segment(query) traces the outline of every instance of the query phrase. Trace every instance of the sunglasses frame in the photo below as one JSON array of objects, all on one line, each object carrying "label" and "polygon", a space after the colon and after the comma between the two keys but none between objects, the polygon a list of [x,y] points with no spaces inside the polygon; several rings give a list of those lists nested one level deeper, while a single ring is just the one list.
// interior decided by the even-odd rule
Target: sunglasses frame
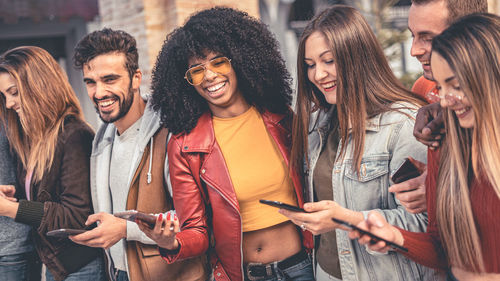
[{"label": "sunglasses frame", "polygon": [[[202,67],[203,69],[203,76],[205,76],[205,73],[207,69],[207,66],[205,65],[209,64],[215,60],[220,59],[226,59],[228,62],[230,67],[232,67],[231,60],[231,59],[224,56],[220,56],[222,57],[217,57],[210,60],[209,61],[199,65],[188,68],[186,72],[185,73],[184,78],[189,84],[193,86],[197,86],[201,84],[203,81],[202,79],[201,82],[197,84],[192,83],[188,78],[188,73],[191,69],[199,67]],[[228,73],[231,71],[229,70],[228,72],[224,73],[220,73],[211,69],[209,70],[212,71],[212,72],[223,75]]]}]

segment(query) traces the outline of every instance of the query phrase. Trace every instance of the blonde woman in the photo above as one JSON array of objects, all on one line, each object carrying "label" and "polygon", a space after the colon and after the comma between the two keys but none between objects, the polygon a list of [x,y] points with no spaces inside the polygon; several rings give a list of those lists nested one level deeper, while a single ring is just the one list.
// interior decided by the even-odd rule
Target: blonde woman
[{"label": "blonde woman", "polygon": [[[500,173],[500,118],[498,112],[500,105],[500,17],[489,14],[476,14],[464,18],[458,21],[433,40],[431,62],[433,75],[436,80],[441,100],[441,105],[445,110],[446,137],[440,157],[439,169],[429,169],[430,184],[427,188],[429,211],[429,225],[427,233],[412,233],[393,227],[377,214],[370,214],[367,220],[359,225],[389,240],[405,246],[410,250],[406,255],[419,263],[436,268],[449,269],[448,280],[500,280],[500,242],[498,238],[500,231]],[[373,250],[384,252],[390,250],[383,241],[369,247]],[[360,244],[369,242],[368,237],[361,237]],[[352,233],[351,237],[357,237],[357,233]]]},{"label": "blonde woman", "polygon": [[0,56],[0,112],[7,129],[7,137],[17,156],[18,168],[17,176],[20,183],[16,190],[24,200],[14,201],[0,195],[0,215],[13,218],[18,222],[32,226],[34,244],[42,262],[47,266],[46,280],[104,280],[103,262],[100,250],[75,244],[67,239],[52,238],[45,235],[48,231],[63,228],[84,228],[86,218],[92,213],[89,183],[89,162],[94,131],[84,122],[78,100],[65,75],[55,60],[44,49],[27,46],[10,50]]},{"label": "blonde woman", "polygon": [[293,141],[291,163],[302,169],[306,176],[307,196],[310,203],[304,204],[305,213],[279,210],[299,226],[321,236],[316,246],[317,280],[429,280],[425,275],[429,272],[400,254],[373,255],[355,241],[350,241],[345,231],[330,219],[335,218],[358,224],[370,210],[375,210],[392,222],[406,229],[425,232],[426,214],[410,214],[388,189],[392,183],[391,177],[408,156],[422,161],[426,160],[426,148],[414,139],[412,133],[416,109],[425,102],[405,89],[395,77],[373,32],[361,13],[351,7],[339,5],[325,10],[310,22],[301,37],[298,54],[298,93],[296,109],[297,114],[293,126]]}]

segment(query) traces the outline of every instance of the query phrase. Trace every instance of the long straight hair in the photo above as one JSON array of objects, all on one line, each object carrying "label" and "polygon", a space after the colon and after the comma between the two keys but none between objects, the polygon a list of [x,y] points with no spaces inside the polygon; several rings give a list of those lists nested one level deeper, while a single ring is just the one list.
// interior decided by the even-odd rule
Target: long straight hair
[{"label": "long straight hair", "polygon": [[500,106],[500,17],[490,14],[476,14],[464,18],[455,23],[433,40],[433,52],[440,54],[449,65],[455,75],[466,98],[470,101],[474,118],[473,128],[468,129],[460,127],[458,119],[452,110],[445,110],[446,139],[441,156],[438,181],[437,214],[438,226],[450,264],[476,272],[485,272],[479,236],[474,219],[471,204],[469,187],[473,180],[477,179],[491,184],[496,194],[500,199],[500,119],[498,113]]},{"label": "long straight hair", "polygon": [[395,76],[390,68],[382,49],[369,25],[360,13],[354,8],[343,5],[336,5],[319,14],[308,24],[300,38],[297,60],[298,76],[298,85],[296,109],[296,114],[293,124],[292,165],[300,170],[303,159],[307,159],[307,138],[311,112],[319,108],[325,109],[331,106],[326,101],[323,95],[308,78],[307,67],[304,62],[306,41],[312,33],[319,32],[325,36],[333,55],[337,72],[337,99],[336,110],[337,114],[333,116],[332,124],[339,129],[339,135],[341,139],[339,159],[345,155],[349,138],[347,134],[351,133],[353,143],[354,167],[359,176],[359,171],[364,148],[366,120],[381,113],[394,110],[391,106],[394,102],[402,101],[417,105],[424,105],[425,101],[404,88]]},{"label": "long straight hair", "polygon": [[65,118],[71,115],[83,121],[83,116],[79,102],[68,81],[67,77],[55,60],[47,51],[38,47],[30,46],[23,46],[8,51],[0,56],[0,72],[10,74],[16,83],[22,112],[19,116],[14,110],[7,109],[5,97],[0,94],[0,113],[7,126],[7,135],[11,145],[17,153],[22,163],[27,170],[33,170],[33,181],[40,180],[45,172],[49,170],[53,162],[58,137]]}]

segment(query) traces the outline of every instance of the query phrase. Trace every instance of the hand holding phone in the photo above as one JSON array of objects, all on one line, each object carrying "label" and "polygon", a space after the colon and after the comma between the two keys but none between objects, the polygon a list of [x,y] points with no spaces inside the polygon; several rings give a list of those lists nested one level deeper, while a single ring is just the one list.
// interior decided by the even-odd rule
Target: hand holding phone
[{"label": "hand holding phone", "polygon": [[154,228],[156,222],[157,216],[153,214],[149,214],[145,213],[135,210],[127,210],[129,211],[119,212],[115,213],[114,216],[133,222],[137,221],[136,220],[136,219],[144,222],[147,223],[150,228]]},{"label": "hand holding phone", "polygon": [[416,177],[420,176],[421,173],[417,167],[412,161],[410,158],[406,158],[404,162],[403,163],[393,175],[391,178],[394,183],[400,183]]},{"label": "hand holding phone", "polygon": [[55,230],[49,231],[45,234],[50,237],[63,238],[68,238],[68,236],[77,235],[83,233],[87,231],[86,229],[59,229]]},{"label": "hand holding phone", "polygon": [[277,201],[268,200],[260,199],[259,202],[270,206],[282,209],[284,209],[296,212],[304,212],[306,211],[302,208],[291,205]]},{"label": "hand holding phone", "polygon": [[400,250],[404,252],[408,252],[408,249],[404,247],[392,242],[378,236],[368,231],[362,229],[348,222],[339,219],[333,218],[332,219],[335,223],[340,224],[349,229],[350,230],[355,230],[359,232],[360,234],[364,235],[368,235],[372,240],[373,241],[377,242],[379,241],[383,241],[388,245],[392,247]]}]

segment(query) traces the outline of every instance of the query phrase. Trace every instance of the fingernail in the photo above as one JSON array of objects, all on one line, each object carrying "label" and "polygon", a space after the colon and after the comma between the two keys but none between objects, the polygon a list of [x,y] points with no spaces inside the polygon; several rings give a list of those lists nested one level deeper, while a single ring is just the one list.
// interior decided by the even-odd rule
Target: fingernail
[{"label": "fingernail", "polygon": [[169,221],[171,216],[170,213],[167,213],[167,221]]},{"label": "fingernail", "polygon": [[174,220],[177,220],[177,216],[175,214],[174,216]]},{"label": "fingernail", "polygon": [[163,214],[159,214],[158,219],[158,221],[162,221],[163,219]]}]

